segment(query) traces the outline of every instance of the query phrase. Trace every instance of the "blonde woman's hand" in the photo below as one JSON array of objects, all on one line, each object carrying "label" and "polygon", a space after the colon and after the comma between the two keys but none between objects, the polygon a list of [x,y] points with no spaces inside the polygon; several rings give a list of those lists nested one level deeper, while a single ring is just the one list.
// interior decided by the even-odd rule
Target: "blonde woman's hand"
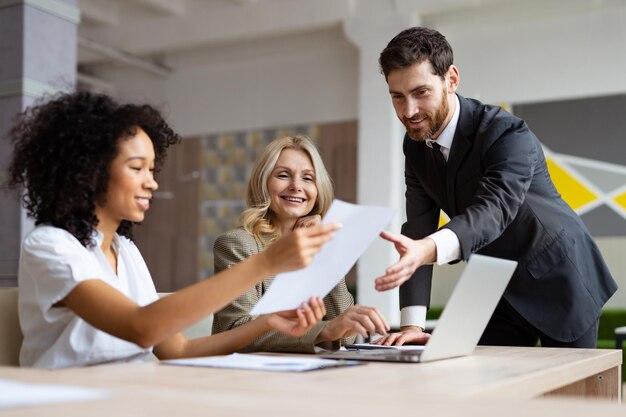
[{"label": "blonde woman's hand", "polygon": [[320,333],[316,342],[328,341],[332,341],[356,334],[366,337],[377,333],[382,335],[386,335],[390,328],[387,322],[381,312],[377,308],[364,306],[356,304],[350,307],[338,316],[333,319],[326,322],[324,328]]},{"label": "blonde woman's hand", "polygon": [[326,313],[324,302],[320,297],[311,297],[308,303],[303,303],[300,308],[271,314],[267,316],[267,320],[268,324],[272,329],[293,337],[299,337],[311,330],[313,326],[322,320]]},{"label": "blonde woman's hand", "polygon": [[264,260],[267,267],[268,275],[274,275],[281,272],[286,272],[300,269],[308,265],[316,254],[320,251],[323,245],[331,239],[334,231],[338,230],[341,226],[337,224],[318,225],[305,228],[299,228],[281,237],[271,244],[259,255],[264,257]]},{"label": "blonde woman's hand", "polygon": [[315,215],[300,217],[296,222],[293,229],[302,228],[306,228],[314,226],[321,224],[322,220],[322,218],[319,214],[315,214]]}]

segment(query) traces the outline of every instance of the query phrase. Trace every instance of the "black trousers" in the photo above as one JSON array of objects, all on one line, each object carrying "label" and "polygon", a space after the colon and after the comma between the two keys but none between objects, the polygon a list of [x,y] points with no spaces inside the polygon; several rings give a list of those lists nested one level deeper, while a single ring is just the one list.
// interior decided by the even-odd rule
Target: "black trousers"
[{"label": "black trousers", "polygon": [[480,345],[504,346],[524,346],[535,347],[540,340],[542,347],[596,348],[598,328],[598,321],[580,338],[571,342],[563,342],[552,339],[534,327],[527,321],[502,297],[479,342]]}]

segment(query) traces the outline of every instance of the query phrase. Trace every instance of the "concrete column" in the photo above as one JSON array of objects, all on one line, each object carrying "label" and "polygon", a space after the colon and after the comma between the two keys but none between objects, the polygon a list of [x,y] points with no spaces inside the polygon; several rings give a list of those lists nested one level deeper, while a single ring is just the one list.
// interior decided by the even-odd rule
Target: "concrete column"
[{"label": "concrete column", "polygon": [[6,138],[13,117],[33,103],[39,97],[61,91],[70,91],[74,89],[76,77],[76,48],[77,26],[80,16],[76,0],[0,0],[0,182],[2,189],[0,193],[0,286],[15,286],[17,282],[17,270],[21,238],[32,228],[32,222],[26,216],[15,195],[4,190],[6,179],[6,172],[12,153],[12,145]]},{"label": "concrete column", "polygon": [[[404,158],[402,152],[402,141],[405,130],[397,118],[393,109],[384,77],[379,71],[378,58],[380,53],[391,39],[403,29],[419,24],[418,14],[405,13],[399,14],[378,0],[363,0],[355,4],[355,9],[352,17],[344,23],[344,31],[348,39],[359,48],[359,117],[358,140],[358,182],[357,200],[359,204],[392,207],[398,211],[387,230],[398,233],[405,218],[404,186]],[[398,255],[391,244],[379,238],[359,260],[357,267],[357,299],[360,304],[374,306],[380,309],[393,327],[400,324],[398,290],[378,292],[374,289],[374,278],[381,275],[386,268],[397,261]]]}]

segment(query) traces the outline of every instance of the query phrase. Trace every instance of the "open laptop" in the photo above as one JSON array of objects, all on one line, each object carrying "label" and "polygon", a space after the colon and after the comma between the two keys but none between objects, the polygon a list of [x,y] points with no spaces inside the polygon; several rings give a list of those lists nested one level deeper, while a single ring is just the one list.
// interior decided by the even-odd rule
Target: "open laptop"
[{"label": "open laptop", "polygon": [[469,260],[426,346],[411,345],[395,349],[388,347],[375,348],[371,344],[369,349],[365,349],[342,351],[320,355],[326,358],[343,359],[351,359],[367,361],[408,362],[424,362],[467,355],[473,352],[517,266],[517,262],[480,255],[472,255]]}]

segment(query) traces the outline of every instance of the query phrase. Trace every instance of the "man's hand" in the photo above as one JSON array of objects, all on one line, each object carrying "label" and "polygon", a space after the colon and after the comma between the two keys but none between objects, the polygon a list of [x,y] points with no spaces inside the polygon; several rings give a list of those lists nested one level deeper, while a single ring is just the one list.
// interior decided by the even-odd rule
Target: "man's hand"
[{"label": "man's hand", "polygon": [[374,344],[388,346],[400,346],[408,343],[422,345],[426,344],[430,337],[430,333],[425,333],[421,327],[413,326],[405,326],[407,327],[402,327],[401,332],[391,333],[371,343]]},{"label": "man's hand", "polygon": [[293,337],[300,337],[309,331],[317,323],[322,320],[326,313],[324,302],[320,297],[312,297],[308,303],[303,303],[301,308],[271,314],[267,316],[267,323],[272,329]]},{"label": "man's hand", "polygon": [[432,263],[436,261],[436,246],[434,241],[429,238],[414,240],[400,234],[394,234],[384,231],[379,235],[384,239],[393,243],[397,251],[400,255],[400,260],[395,264],[387,268],[384,275],[375,279],[375,288],[379,291],[385,291],[397,287],[406,281],[411,278],[416,269],[423,265]]},{"label": "man's hand", "polygon": [[338,316],[326,323],[316,342],[331,341],[337,340],[357,333],[365,337],[369,334],[386,334],[390,328],[383,316],[377,308],[369,307],[359,305],[355,305],[350,307]]}]

